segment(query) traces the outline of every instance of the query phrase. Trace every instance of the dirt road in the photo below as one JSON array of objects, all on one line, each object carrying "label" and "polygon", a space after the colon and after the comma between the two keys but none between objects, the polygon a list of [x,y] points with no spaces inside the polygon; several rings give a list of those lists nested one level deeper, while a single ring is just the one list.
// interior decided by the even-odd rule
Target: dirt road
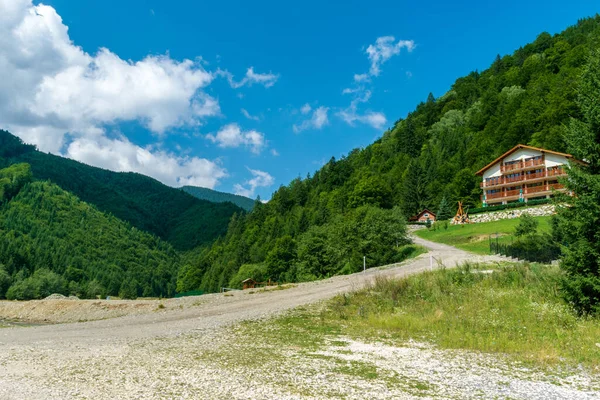
[{"label": "dirt road", "polygon": [[[0,352],[5,345],[48,343],[56,340],[77,343],[105,338],[144,338],[183,334],[194,330],[214,328],[244,320],[261,318],[299,306],[312,303],[332,297],[339,293],[361,287],[378,275],[397,277],[405,276],[429,269],[432,256],[434,267],[440,262],[449,267],[468,260],[475,261],[498,261],[497,257],[482,257],[441,244],[414,238],[415,243],[427,247],[430,252],[417,258],[398,265],[369,269],[365,272],[346,276],[339,276],[316,282],[304,283],[285,290],[228,292],[227,295],[215,294],[192,298],[173,299],[166,302],[154,301],[140,301],[140,308],[145,311],[139,315],[134,301],[120,303],[129,303],[127,308],[123,308],[124,312],[134,314],[116,318],[110,318],[111,314],[107,313],[106,317],[111,319],[88,322],[31,327],[27,329],[3,329],[0,333]],[[46,300],[23,305],[34,309],[39,308],[46,312],[61,300]],[[5,302],[4,311],[0,305],[0,319],[10,317],[10,307],[22,307],[23,303]],[[80,303],[83,308],[85,303],[110,305],[112,301],[95,301],[91,300]],[[70,311],[76,313],[77,304],[64,299],[64,302],[75,305]],[[105,318],[102,313],[95,315],[97,319]],[[20,310],[24,314],[33,314],[28,310]],[[88,319],[88,315],[80,315],[79,319]],[[165,307],[165,311],[157,306],[162,303]]]},{"label": "dirt road", "polygon": [[[319,385],[343,385],[333,377],[326,381],[314,380],[312,373],[327,364],[322,363],[282,366],[284,372],[297,371],[283,381],[285,374],[278,373],[274,376],[268,372],[244,367],[244,363],[225,366],[212,362],[219,357],[218,349],[229,351],[236,346],[232,326],[244,320],[267,318],[290,309],[329,298],[339,293],[359,288],[379,274],[394,277],[406,276],[429,269],[432,259],[449,267],[465,261],[500,261],[495,257],[478,256],[451,247],[415,238],[415,242],[428,248],[429,253],[399,265],[370,269],[362,273],[303,284],[284,290],[234,292],[158,302],[139,302],[141,311],[127,312],[136,309],[133,301],[124,309],[125,316],[101,320],[21,328],[0,328],[0,399],[38,399],[121,398],[126,399],[165,398],[225,398],[229,399],[272,398],[329,398],[338,396],[319,389]],[[350,393],[345,385],[340,389],[347,398],[413,398],[408,392],[395,392],[350,381],[354,388]],[[566,398],[588,398],[586,393],[568,391],[562,384]],[[11,313],[11,306],[5,304],[0,310],[0,319]],[[463,365],[447,371],[453,382]],[[104,308],[109,302],[91,302],[86,307]],[[420,362],[424,353],[419,353],[405,359]],[[45,303],[33,303],[29,308],[50,307]],[[36,315],[30,310],[19,309],[24,315]],[[94,318],[102,318],[104,313],[94,313]],[[524,393],[535,393],[535,388],[528,388]],[[465,396],[465,390],[457,392],[459,397]],[[519,392],[510,393],[518,398]],[[559,391],[555,398],[563,397]]]}]

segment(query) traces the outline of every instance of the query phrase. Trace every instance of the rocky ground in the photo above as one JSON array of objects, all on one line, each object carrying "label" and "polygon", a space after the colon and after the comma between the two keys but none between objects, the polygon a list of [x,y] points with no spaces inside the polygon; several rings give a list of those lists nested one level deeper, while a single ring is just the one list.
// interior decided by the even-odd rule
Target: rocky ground
[{"label": "rocky ground", "polygon": [[592,399],[600,396],[599,378],[578,370],[535,371],[496,356],[462,351],[440,350],[423,343],[388,343],[384,341],[362,342],[345,337],[328,337],[325,345],[303,347],[288,343],[283,335],[260,335],[266,329],[279,329],[270,318],[300,306],[317,303],[341,292],[359,288],[377,275],[404,276],[430,268],[430,255],[449,266],[462,261],[498,261],[494,258],[475,256],[443,245],[417,240],[430,248],[431,252],[405,264],[278,290],[218,294],[185,299],[128,301],[46,300],[26,303],[6,302],[0,304],[0,318],[53,322],[84,321],[31,327],[15,327],[0,329],[0,399],[160,399],[183,398],[232,399],[319,399],[336,398],[359,399],[446,398],[536,398]]}]

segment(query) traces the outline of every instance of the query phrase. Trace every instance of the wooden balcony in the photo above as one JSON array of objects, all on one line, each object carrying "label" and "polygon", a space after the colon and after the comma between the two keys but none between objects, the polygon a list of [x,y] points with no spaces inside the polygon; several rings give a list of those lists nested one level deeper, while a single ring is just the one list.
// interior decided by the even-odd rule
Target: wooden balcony
[{"label": "wooden balcony", "polygon": [[480,188],[487,188],[500,187],[523,182],[539,181],[540,180],[546,179],[549,177],[557,177],[566,176],[566,172],[562,168],[559,170],[545,170],[541,172],[521,175],[516,177],[509,178],[505,176],[501,176],[496,178],[491,179],[487,181],[482,181],[480,184]]},{"label": "wooden balcony", "polygon": [[546,185],[542,185],[538,186],[532,187],[527,187],[524,189],[524,193],[527,194],[531,194],[543,192],[547,191]]},{"label": "wooden balcony", "polygon": [[553,168],[547,169],[547,176],[562,176],[566,175],[566,172],[564,168],[562,167],[558,168]]},{"label": "wooden balcony", "polygon": [[545,157],[542,156],[542,158],[533,160],[532,159],[516,162],[509,164],[501,164],[500,169],[502,173],[517,171],[519,170],[533,168],[545,165]]},{"label": "wooden balcony", "polygon": [[496,192],[498,193],[487,194],[486,197],[487,200],[495,199],[504,197],[504,193],[502,192]]}]

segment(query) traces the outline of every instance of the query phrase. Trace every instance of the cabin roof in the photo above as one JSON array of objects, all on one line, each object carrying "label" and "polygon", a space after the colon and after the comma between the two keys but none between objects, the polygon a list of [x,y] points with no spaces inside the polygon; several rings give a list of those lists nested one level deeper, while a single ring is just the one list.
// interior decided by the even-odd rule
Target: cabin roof
[{"label": "cabin roof", "polygon": [[435,219],[436,215],[436,214],[428,209],[425,209],[421,211],[421,212],[414,216],[409,219],[412,220],[418,220],[423,214],[427,212],[427,213],[431,214]]},{"label": "cabin roof", "polygon": [[535,147],[521,144],[519,144],[514,147],[506,152],[484,167],[475,173],[477,175],[481,175],[487,170],[507,156],[513,153],[518,150],[523,148],[533,150],[539,151],[543,153],[547,153],[552,154],[563,156],[567,158],[572,158],[573,156],[571,154],[563,153],[545,149]]}]

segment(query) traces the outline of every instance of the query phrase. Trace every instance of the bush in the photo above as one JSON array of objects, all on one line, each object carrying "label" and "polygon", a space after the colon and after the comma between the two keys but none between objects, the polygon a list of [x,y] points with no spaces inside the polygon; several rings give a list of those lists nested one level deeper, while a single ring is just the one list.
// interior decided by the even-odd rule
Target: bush
[{"label": "bush", "polygon": [[10,300],[28,300],[38,298],[43,298],[55,293],[66,295],[68,286],[66,280],[59,275],[47,269],[43,268],[35,271],[31,277],[18,281],[11,286],[6,293],[6,298]]},{"label": "bush", "polygon": [[539,222],[530,215],[526,213],[521,215],[519,223],[516,227],[515,232],[515,236],[519,237],[529,235],[536,234]]}]

